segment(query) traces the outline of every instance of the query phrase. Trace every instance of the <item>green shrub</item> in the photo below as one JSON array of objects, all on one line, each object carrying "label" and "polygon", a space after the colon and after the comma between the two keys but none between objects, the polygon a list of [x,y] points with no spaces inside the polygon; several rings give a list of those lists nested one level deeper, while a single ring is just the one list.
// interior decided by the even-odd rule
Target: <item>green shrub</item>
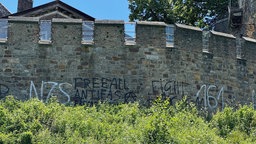
[{"label": "green shrub", "polygon": [[185,98],[177,103],[172,107],[168,100],[157,99],[151,107],[141,107],[138,103],[120,104],[113,105],[106,103],[101,103],[90,106],[69,106],[60,104],[55,100],[50,100],[47,104],[36,99],[32,99],[24,102],[16,100],[10,96],[5,99],[0,101],[0,143],[8,144],[17,143],[36,143],[41,144],[50,143],[68,143],[73,144],[88,143],[99,144],[103,143],[110,144],[116,144],[125,143],[130,144],[157,143],[161,144],[168,143],[176,143],[180,144],[191,143],[255,143],[256,139],[256,117],[254,109],[250,106],[245,106],[241,107],[236,111],[231,108],[226,108],[222,111],[212,115],[212,119],[206,120],[204,116],[201,116],[194,105],[187,102]]},{"label": "green shrub", "polygon": [[246,105],[242,107],[235,112],[235,116],[237,119],[237,123],[236,125],[239,130],[247,134],[247,135],[251,135],[250,134],[253,129],[254,131],[256,127],[256,115],[255,111],[252,106],[248,106]]},{"label": "green shrub", "polygon": [[32,133],[30,132],[25,132],[21,134],[20,137],[20,143],[23,144],[32,144]]},{"label": "green shrub", "polygon": [[237,118],[232,108],[228,107],[227,106],[224,110],[224,111],[216,113],[213,117],[211,121],[211,127],[213,128],[217,128],[218,130],[218,135],[219,135],[224,138],[234,129],[237,123]]}]

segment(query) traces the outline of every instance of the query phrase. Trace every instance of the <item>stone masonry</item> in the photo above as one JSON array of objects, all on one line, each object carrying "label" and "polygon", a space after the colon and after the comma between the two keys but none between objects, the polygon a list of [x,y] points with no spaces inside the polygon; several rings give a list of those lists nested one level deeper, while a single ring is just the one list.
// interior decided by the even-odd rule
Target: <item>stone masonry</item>
[{"label": "stone masonry", "polygon": [[[178,24],[175,25],[174,37],[174,47],[166,47],[166,34],[165,29],[167,24],[159,22],[137,22],[136,27],[136,45],[125,45],[125,29],[123,21],[96,20],[94,24],[94,40],[92,44],[82,44],[82,21],[78,20],[72,21],[73,20],[52,19],[52,38],[51,43],[45,44],[39,42],[39,20],[34,18],[10,18],[8,22],[8,40],[0,43],[1,62],[0,69],[0,95],[3,99],[6,95],[13,95],[19,99],[25,100],[36,97],[44,101],[48,101],[50,97],[55,96],[63,103],[73,103],[78,104],[91,103],[99,101],[108,101],[112,103],[122,103],[138,101],[142,104],[148,105],[158,96],[162,95],[165,98],[170,98],[170,102],[174,103],[185,96],[191,101],[198,105],[212,109],[221,108],[228,105],[236,107],[240,104],[254,104],[256,84],[255,78],[256,74],[255,50],[256,40],[245,37],[241,39],[228,34],[216,32],[207,32],[207,37],[202,30],[194,27]],[[237,42],[239,39],[239,46]]]}]

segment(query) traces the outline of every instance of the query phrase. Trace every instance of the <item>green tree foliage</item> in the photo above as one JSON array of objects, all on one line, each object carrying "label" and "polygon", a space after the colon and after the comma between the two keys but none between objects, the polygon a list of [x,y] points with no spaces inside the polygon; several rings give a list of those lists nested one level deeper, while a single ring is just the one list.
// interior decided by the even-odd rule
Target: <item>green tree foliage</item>
[{"label": "green tree foliage", "polygon": [[[138,20],[158,21],[162,21],[170,24],[178,22],[179,23],[187,24],[191,25],[195,25],[196,22],[202,22],[203,17],[210,11],[214,14],[218,14],[218,17],[222,18],[227,16],[228,8],[228,7],[230,0],[128,0],[129,2],[130,15],[129,17],[131,21]],[[234,3],[233,5],[237,3],[237,1],[233,0],[232,3]]]},{"label": "green tree foliage", "polygon": [[101,103],[91,106],[66,106],[58,103],[55,99],[46,104],[36,99],[23,102],[16,100],[12,97],[8,97],[0,102],[0,144],[28,144],[32,143],[45,144],[53,144],[57,143],[76,144],[86,143],[101,144],[118,144],[122,143],[133,144],[142,144],[146,143],[153,144],[178,143],[176,144],[197,143],[241,143],[252,144],[256,142],[255,134],[256,130],[256,113],[251,106],[244,106],[236,110],[229,108],[224,109],[224,111],[215,113],[210,121],[206,121],[198,112],[196,108],[193,104],[189,104],[185,99],[178,102],[173,106],[166,100],[157,99],[151,107],[141,107],[138,103],[120,104],[113,105],[105,103]]},{"label": "green tree foliage", "polygon": [[129,0],[129,8],[131,12],[131,13],[129,17],[131,21],[138,20],[142,20],[159,21],[163,21],[171,23],[174,23],[174,15],[172,10],[173,8],[173,2],[172,2],[168,0]]}]

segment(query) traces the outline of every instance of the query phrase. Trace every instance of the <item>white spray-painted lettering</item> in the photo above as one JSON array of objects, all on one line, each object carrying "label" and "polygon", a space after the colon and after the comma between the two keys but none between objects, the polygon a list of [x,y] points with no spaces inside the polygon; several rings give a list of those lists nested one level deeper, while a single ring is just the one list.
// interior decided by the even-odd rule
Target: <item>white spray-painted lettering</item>
[{"label": "white spray-painted lettering", "polygon": [[72,84],[68,83],[60,83],[59,85],[59,89],[64,95],[65,96],[66,96],[68,100],[67,99],[67,103],[70,102],[70,97],[68,93],[63,90],[63,85],[68,85],[66,86],[72,87]]},{"label": "white spray-painted lettering", "polygon": [[[222,107],[222,111],[224,107],[224,99],[223,95],[224,91],[224,87],[221,88],[217,96],[218,97],[211,96],[209,92],[210,92],[211,88],[212,89],[218,88],[214,85],[210,85],[207,89],[207,85],[202,85],[200,89],[199,90],[196,95],[196,99],[200,102],[200,98],[199,98],[201,91],[205,90],[204,91],[203,96],[204,106],[205,108],[209,107],[209,109],[214,109],[218,107],[218,102],[221,98]],[[212,99],[214,103],[214,105],[211,104],[212,100],[211,102]]]},{"label": "white spray-painted lettering", "polygon": [[[48,102],[48,101],[52,95],[53,90],[55,90],[58,85],[59,92],[60,91],[66,98],[67,96],[67,102],[65,103],[69,103],[70,101],[70,95],[66,92],[64,91],[63,87],[66,86],[72,87],[73,86],[69,83],[59,83],[61,84],[54,82],[46,82],[42,81],[41,86],[40,99],[43,100],[44,87],[47,85],[50,85],[51,87],[47,95],[46,102]],[[31,81],[30,88],[30,93],[29,97],[32,98],[33,94],[32,96],[32,93],[34,90],[35,97],[39,99],[38,94],[38,93],[35,86],[33,81]]]},{"label": "white spray-painted lettering", "polygon": [[29,97],[31,100],[32,96],[32,90],[34,90],[36,98],[40,99],[38,98],[38,94],[33,81],[31,81],[30,88],[30,92]]},{"label": "white spray-painted lettering", "polygon": [[52,92],[56,87],[57,85],[58,87],[58,83],[54,82],[42,82],[41,89],[41,98],[42,98],[44,90],[44,86],[47,84],[48,84],[52,85],[50,90],[47,96],[46,102],[48,102],[49,98],[50,99]]}]

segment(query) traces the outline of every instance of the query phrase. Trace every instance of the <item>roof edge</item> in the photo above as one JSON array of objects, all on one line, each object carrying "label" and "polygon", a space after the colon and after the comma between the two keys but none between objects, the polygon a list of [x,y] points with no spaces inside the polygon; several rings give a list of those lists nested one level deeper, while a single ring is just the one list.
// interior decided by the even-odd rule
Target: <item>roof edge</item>
[{"label": "roof edge", "polygon": [[80,15],[84,17],[86,17],[90,20],[95,21],[95,18],[75,8],[59,0],[56,0],[45,4],[34,7],[31,9],[26,10],[21,12],[14,13],[6,16],[4,16],[4,18],[8,18],[8,16],[18,16],[31,12],[36,11],[36,10],[44,8],[50,6],[54,5],[58,5],[66,7],[68,9],[69,9],[74,12],[79,14]]}]

